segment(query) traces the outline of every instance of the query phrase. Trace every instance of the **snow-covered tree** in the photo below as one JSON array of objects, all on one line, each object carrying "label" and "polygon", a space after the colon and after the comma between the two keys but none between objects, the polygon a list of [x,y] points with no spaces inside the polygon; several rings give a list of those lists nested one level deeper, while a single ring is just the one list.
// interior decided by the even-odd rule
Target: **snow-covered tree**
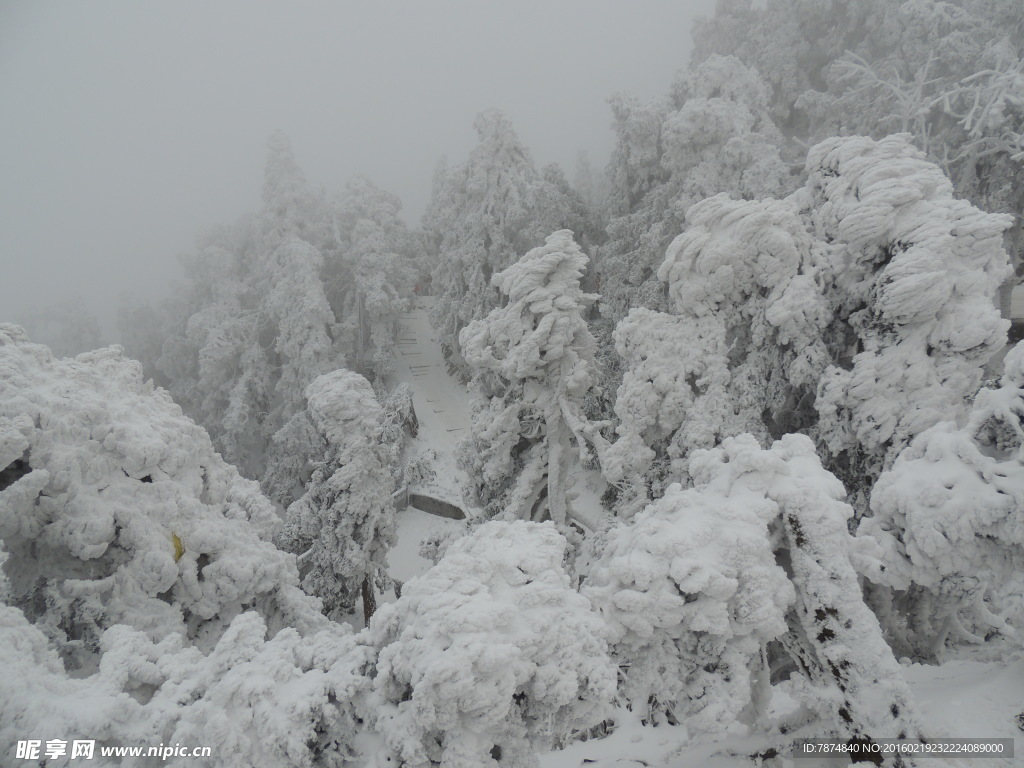
[{"label": "snow-covered tree", "polygon": [[714,56],[692,70],[684,70],[675,78],[668,98],[646,105],[619,95],[612,100],[618,142],[610,166],[612,185],[608,239],[598,252],[603,314],[615,322],[623,319],[631,308],[642,307],[663,310],[667,308],[663,288],[655,275],[668,245],[683,227],[684,214],[691,205],[721,192],[745,199],[782,195],[790,190],[789,171],[779,155],[783,140],[768,114],[768,96],[758,74],[733,57]]},{"label": "snow-covered tree", "polygon": [[764,645],[786,632],[785,614],[794,601],[793,589],[785,572],[775,562],[769,530],[778,513],[777,506],[761,494],[737,492],[731,495],[707,488],[685,490],[673,483],[662,496],[631,521],[606,533],[603,551],[589,573],[583,590],[609,625],[613,651],[620,664],[628,664],[622,687],[623,696],[649,721],[657,723],[667,716],[686,725],[694,732],[712,732],[733,723],[762,696],[767,683],[763,654]]},{"label": "snow-covered tree", "polygon": [[688,211],[689,229],[672,242],[659,273],[676,308],[673,315],[636,309],[618,326],[615,342],[627,368],[616,400],[619,440],[601,459],[607,479],[625,491],[619,513],[628,516],[644,501],[647,485],[656,490],[665,479],[684,482],[687,452],[712,446],[731,433],[750,432],[762,440],[798,430],[813,435],[823,448],[827,466],[844,481],[860,514],[865,511],[869,487],[914,435],[957,412],[981,381],[983,366],[1004,341],[1006,325],[994,307],[994,296],[1008,269],[1001,236],[1010,219],[983,212],[954,196],[949,180],[901,135],[877,141],[862,137],[828,140],[808,153],[806,186],[783,201],[741,202],[720,195],[694,206]]},{"label": "snow-covered tree", "polygon": [[101,630],[113,624],[128,624],[158,639],[176,632],[200,644],[212,644],[235,615],[256,604],[276,633],[285,624],[305,628],[321,621],[299,589],[293,561],[269,542],[280,523],[270,503],[217,454],[203,430],[184,417],[163,391],[143,382],[140,365],[122,357],[117,347],[56,361],[44,347],[25,343],[19,328],[4,325],[0,342],[0,462],[5,468],[0,507],[0,536],[9,555],[6,564],[13,602],[55,641],[71,664],[88,666]]},{"label": "snow-covered tree", "polygon": [[367,179],[358,177],[348,183],[338,203],[337,217],[340,257],[327,271],[325,278],[328,294],[345,299],[338,309],[339,316],[349,316],[356,326],[353,355],[354,370],[379,384],[393,371],[397,316],[405,310],[416,280],[416,263],[413,257],[414,239],[399,217],[401,204],[397,197],[380,189]]},{"label": "snow-covered tree", "polygon": [[621,489],[616,513],[628,517],[662,489],[665,478],[684,480],[689,452],[714,446],[727,436],[749,431],[763,440],[805,427],[813,420],[813,397],[819,378],[830,360],[823,336],[832,316],[820,289],[830,274],[823,247],[809,235],[794,206],[786,201],[745,202],[718,195],[689,209],[687,231],[674,240],[658,273],[674,305],[674,315],[636,308],[615,329],[616,349],[624,361],[625,372],[615,404],[618,440],[601,458],[606,478]]},{"label": "snow-covered tree", "polygon": [[549,749],[606,718],[615,689],[615,671],[609,660],[602,625],[586,599],[573,590],[562,565],[567,543],[552,524],[490,521],[452,544],[442,560],[423,576],[406,584],[399,601],[381,607],[371,621],[366,640],[375,651],[371,725],[383,736],[390,764],[417,766],[443,765],[448,768],[537,767],[536,752]]},{"label": "snow-covered tree", "polygon": [[376,607],[376,592],[387,585],[387,551],[395,539],[394,503],[392,497],[394,483],[381,442],[381,408],[368,381],[354,372],[339,370],[319,377],[306,388],[309,418],[326,446],[322,462],[317,465],[305,494],[289,507],[287,523],[278,540],[286,549],[300,554],[303,588],[322,599],[326,614],[338,616],[351,613],[361,596],[365,619],[369,619]]},{"label": "snow-covered tree", "polygon": [[665,711],[697,731],[718,731],[741,719],[752,725],[766,715],[768,675],[766,643],[776,638],[795,663],[803,702],[825,719],[834,735],[847,739],[869,739],[884,731],[915,739],[921,735],[914,702],[875,617],[863,601],[853,562],[862,549],[846,530],[851,514],[842,484],[822,467],[810,438],[789,434],[764,451],[752,435],[726,439],[719,448],[694,452],[689,467],[693,489],[670,486],[665,496],[631,520],[608,531],[606,549],[593,567],[584,591],[611,626],[613,653],[621,664],[629,664],[622,690],[635,707]]},{"label": "snow-covered tree", "polygon": [[[858,535],[874,537],[883,547],[866,571],[871,580],[893,590],[891,631],[908,654],[927,659],[941,657],[946,642],[982,642],[992,631],[1014,636],[1024,618],[1019,599],[1024,590],[1024,515],[1024,346],[1019,345],[1007,355],[999,389],[980,389],[967,423],[961,427],[951,421],[944,421],[919,434],[879,479],[871,495],[872,516],[862,519]],[[1009,618],[1017,627],[1006,625]]]},{"label": "snow-covered tree", "polygon": [[580,285],[588,260],[567,229],[549,235],[544,246],[533,249],[514,264],[491,278],[506,302],[483,319],[471,322],[460,335],[463,356],[471,369],[481,398],[474,410],[471,436],[460,446],[460,463],[471,477],[470,497],[492,516],[501,513],[511,518],[542,519],[546,514],[560,526],[567,525],[569,514],[566,492],[567,472],[578,454],[586,451],[586,440],[595,438],[582,413],[581,399],[596,384],[595,343],[582,316],[585,308],[598,297],[583,292]]},{"label": "snow-covered tree", "polygon": [[309,188],[284,134],[271,136],[264,178],[262,209],[234,225],[214,229],[205,236],[197,254],[184,260],[189,283],[166,307],[168,339],[132,344],[145,352],[159,345],[157,381],[164,382],[185,411],[208,429],[218,449],[248,477],[259,478],[266,493],[285,507],[299,496],[321,451],[304,413],[303,391],[315,378],[349,361],[381,385],[393,366],[392,353],[397,314],[403,311],[413,285],[415,240],[398,217],[400,201],[364,179],[354,179],[338,200]]},{"label": "snow-covered tree", "polygon": [[494,274],[512,264],[520,255],[540,244],[549,232],[579,225],[586,215],[585,206],[565,180],[560,170],[546,169],[544,176],[538,172],[529,153],[516,136],[510,118],[493,108],[479,114],[474,123],[480,142],[465,163],[450,170],[439,169],[440,178],[436,178],[433,198],[424,219],[424,227],[431,235],[439,252],[432,278],[432,289],[436,298],[431,315],[446,355],[459,374],[468,378],[469,372],[459,350],[459,333],[469,322],[482,318],[501,302],[491,279]]},{"label": "snow-covered tree", "polygon": [[214,755],[188,764],[215,766],[354,766],[355,697],[364,686],[365,657],[346,627],[326,621],[317,602],[301,591],[294,558],[274,547],[270,539],[281,525],[270,502],[216,453],[206,433],[183,415],[166,393],[143,381],[141,366],[111,348],[57,360],[44,347],[27,343],[21,328],[0,325],[0,590],[0,662],[9,670],[0,683],[0,738],[6,746],[21,739],[78,733],[96,738],[99,746],[174,743],[210,745]]},{"label": "snow-covered tree", "polygon": [[[812,143],[828,136],[862,134],[878,139],[895,132],[910,133],[915,144],[952,179],[956,193],[986,211],[1014,214],[1016,225],[1007,232],[1007,248],[1015,260],[1024,242],[1024,144],[1024,69],[1024,6],[1000,0],[955,0],[949,3],[926,0],[866,0],[856,3],[786,0],[755,9],[749,0],[720,2],[714,17],[694,27],[695,63],[715,53],[735,55],[760,72],[771,89],[771,110],[776,123],[797,140]],[[1016,281],[1005,282],[1000,300],[1005,317],[1009,310],[1009,290]]]},{"label": "snow-covered tree", "polygon": [[834,272],[833,308],[844,326],[833,342],[833,364],[821,379],[815,404],[819,417],[816,435],[830,458],[828,462],[854,496],[863,496],[857,507],[863,512],[867,489],[914,435],[964,410],[964,401],[979,387],[985,362],[1005,343],[1007,325],[994,306],[998,288],[1010,271],[1002,233],[1012,222],[1008,216],[989,214],[954,196],[951,181],[902,135],[876,141],[863,137],[830,139],[810,149],[807,162],[808,182],[795,196],[818,238],[828,244]]}]

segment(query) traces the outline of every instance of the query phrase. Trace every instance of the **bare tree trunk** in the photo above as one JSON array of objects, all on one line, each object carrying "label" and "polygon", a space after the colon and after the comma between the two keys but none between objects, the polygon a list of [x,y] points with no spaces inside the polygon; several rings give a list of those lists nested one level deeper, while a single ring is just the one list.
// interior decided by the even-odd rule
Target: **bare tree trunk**
[{"label": "bare tree trunk", "polygon": [[376,597],[370,580],[370,576],[367,574],[362,582],[361,591],[363,605],[364,623],[368,625],[372,616],[375,612],[377,606]]}]

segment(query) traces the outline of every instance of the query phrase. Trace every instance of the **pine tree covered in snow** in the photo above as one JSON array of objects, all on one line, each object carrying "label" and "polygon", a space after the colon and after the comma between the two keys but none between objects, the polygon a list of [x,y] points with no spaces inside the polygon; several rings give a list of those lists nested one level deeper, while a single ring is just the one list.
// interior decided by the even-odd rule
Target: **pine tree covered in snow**
[{"label": "pine tree covered in snow", "polygon": [[340,616],[352,612],[360,596],[367,621],[377,606],[375,590],[388,585],[386,552],[394,542],[394,503],[391,496],[394,484],[381,441],[381,409],[366,378],[341,369],[317,378],[306,390],[309,418],[326,445],[323,461],[315,469],[306,493],[289,507],[287,523],[279,538],[283,547],[300,555],[303,588],[322,599],[327,615]]},{"label": "pine tree covered in snow", "polygon": [[[985,211],[1013,213],[1016,225],[1007,232],[1007,246],[1015,260],[1024,240],[1023,154],[1024,118],[1024,6],[1001,0],[956,0],[952,2],[928,2],[920,0],[863,0],[857,3],[818,2],[814,0],[786,0],[755,9],[749,0],[720,3],[713,18],[697,23],[694,62],[703,61],[714,53],[735,55],[760,72],[770,89],[772,117],[787,134],[812,143],[829,136],[863,134],[878,139],[895,132],[905,132],[951,178],[957,193]],[[1007,281],[1001,299],[1004,315],[1009,311]]]},{"label": "pine tree covered in snow", "polygon": [[583,292],[580,285],[588,260],[567,229],[549,235],[544,246],[532,250],[513,265],[493,276],[492,281],[506,299],[505,304],[463,330],[460,337],[464,358],[474,372],[474,380],[481,398],[473,412],[472,435],[460,447],[460,463],[471,477],[470,497],[492,516],[499,514],[522,519],[542,519],[546,514],[560,526],[567,525],[569,512],[566,495],[567,472],[579,452],[586,452],[586,441],[596,437],[582,414],[581,399],[596,384],[595,343],[582,316],[586,307],[598,297]]},{"label": "pine tree covered in snow", "polygon": [[602,460],[606,477],[625,491],[621,512],[628,516],[663,479],[685,480],[685,455],[695,448],[713,446],[726,435],[747,431],[762,439],[800,430],[816,437],[825,452],[827,466],[843,480],[861,514],[871,485],[914,435],[963,408],[962,402],[980,383],[983,366],[1003,342],[1006,325],[994,307],[995,293],[1008,270],[1001,240],[1008,218],[984,213],[954,196],[949,181],[901,136],[877,141],[855,137],[825,141],[809,151],[807,186],[782,201],[738,202],[719,195],[689,209],[689,229],[674,241],[659,272],[675,305],[675,315],[635,309],[616,331],[617,347],[627,366],[616,404],[619,440]]},{"label": "pine tree covered in snow", "polygon": [[[273,135],[269,145],[261,210],[236,224],[211,231],[198,254],[184,261],[190,280],[187,290],[170,304],[170,331],[156,365],[175,399],[210,432],[218,449],[248,476],[258,478],[272,499],[286,505],[297,498],[321,450],[304,414],[303,390],[317,377],[349,361],[381,384],[393,367],[392,353],[396,321],[413,287],[415,240],[398,217],[399,200],[364,179],[354,179],[337,201],[310,189],[283,134]],[[135,348],[152,347],[136,339]]]},{"label": "pine tree covered in snow", "polygon": [[663,310],[667,307],[662,286],[655,275],[668,245],[682,228],[685,213],[691,205],[721,192],[745,199],[783,195],[792,188],[788,169],[779,155],[784,141],[768,114],[768,95],[756,72],[744,66],[737,58],[714,56],[694,69],[682,71],[675,79],[668,98],[646,105],[620,95],[611,100],[618,140],[610,168],[612,182],[607,241],[599,250],[597,260],[601,281],[602,313],[616,323],[632,308],[642,307]]},{"label": "pine tree covered in snow", "polygon": [[408,297],[412,294],[416,276],[412,254],[414,243],[412,236],[398,216],[401,204],[397,197],[382,190],[366,179],[359,177],[349,183],[338,205],[337,223],[342,257],[338,260],[340,269],[329,271],[325,278],[328,294],[351,296],[337,314],[354,318],[357,327],[354,344],[353,361],[356,371],[380,384],[394,369],[395,326],[398,315],[407,309]]},{"label": "pine tree covered in snow", "polygon": [[440,168],[431,203],[424,218],[424,227],[437,245],[438,255],[432,278],[432,290],[436,298],[431,315],[447,357],[459,374],[468,379],[469,371],[461,356],[458,337],[463,328],[499,305],[499,295],[491,279],[495,273],[509,266],[523,253],[539,245],[548,233],[567,227],[580,227],[587,219],[586,208],[556,167],[546,169],[543,175],[538,172],[531,157],[514,132],[510,119],[502,112],[492,109],[479,114],[474,124],[480,141],[465,164],[449,170]]},{"label": "pine tree covered in snow", "polygon": [[750,434],[725,439],[721,447],[695,453],[690,462],[691,490],[673,484],[660,499],[630,521],[608,531],[605,550],[593,567],[584,591],[609,624],[615,659],[628,666],[621,691],[635,706],[657,718],[661,711],[688,724],[695,731],[721,731],[738,719],[750,726],[762,724],[768,703],[768,641],[777,640],[797,665],[793,674],[799,696],[837,737],[866,740],[890,731],[912,739],[922,735],[913,700],[875,618],[862,599],[853,564],[862,548],[846,531],[853,510],[843,502],[844,487],[822,467],[809,438],[790,434],[764,451]]},{"label": "pine tree covered in snow", "polygon": [[834,365],[823,375],[815,404],[819,417],[816,433],[829,458],[827,464],[842,479],[863,513],[868,488],[913,436],[963,410],[965,401],[980,385],[984,363],[1005,343],[1007,324],[994,306],[998,288],[1009,273],[1008,258],[1002,246],[1003,231],[1012,223],[1008,216],[983,213],[966,201],[955,198],[950,181],[901,135],[875,141],[862,137],[832,139],[812,147],[807,160],[808,184],[795,195],[818,238],[828,244],[834,272],[832,302],[836,316],[845,326],[832,343]]},{"label": "pine tree covered in snow", "polygon": [[371,622],[366,639],[375,654],[371,724],[384,738],[386,749],[377,765],[444,766],[448,768],[537,767],[536,754],[598,723],[607,715],[614,690],[615,671],[609,661],[601,623],[585,599],[572,589],[562,564],[567,542],[551,524],[490,521],[452,544],[438,566],[406,585],[398,602],[382,606]]},{"label": "pine tree covered in snow", "polygon": [[763,440],[806,427],[813,421],[813,395],[819,379],[830,359],[823,335],[832,317],[820,287],[830,274],[823,247],[808,234],[794,207],[785,201],[744,202],[720,195],[693,206],[688,213],[689,229],[672,243],[657,276],[665,283],[675,311],[673,315],[635,308],[615,331],[616,348],[627,369],[615,403],[618,440],[601,458],[606,477],[621,490],[616,512],[627,517],[661,489],[666,477],[684,480],[690,451],[713,447],[725,436],[749,431]]},{"label": "pine tree covered in snow", "polygon": [[244,609],[258,604],[275,631],[286,625],[305,626],[311,621],[302,596],[291,560],[269,542],[280,521],[255,484],[240,477],[215,451],[204,431],[184,417],[163,391],[143,382],[139,364],[122,358],[117,347],[55,361],[44,347],[25,343],[16,326],[4,326],[0,356],[2,461],[5,471],[0,533],[7,550],[13,602],[54,640],[71,664],[87,665],[101,631],[112,624],[125,623],[158,639],[176,631],[200,643],[214,642],[230,619]]}]

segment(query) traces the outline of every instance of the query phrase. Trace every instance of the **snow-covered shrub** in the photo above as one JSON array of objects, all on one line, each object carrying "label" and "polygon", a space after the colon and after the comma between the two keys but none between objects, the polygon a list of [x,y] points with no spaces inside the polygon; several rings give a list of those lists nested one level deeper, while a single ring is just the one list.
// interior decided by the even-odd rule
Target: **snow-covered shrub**
[{"label": "snow-covered shrub", "polygon": [[634,707],[665,710],[697,732],[725,729],[739,719],[751,724],[765,714],[767,677],[765,645],[776,638],[796,663],[807,705],[831,722],[835,734],[849,739],[891,732],[919,736],[913,701],[874,616],[863,601],[851,558],[858,555],[858,546],[845,527],[852,514],[841,483],[823,468],[808,437],[789,434],[764,451],[750,434],[726,439],[719,448],[694,452],[688,469],[695,487],[685,490],[674,484],[661,499],[627,522],[609,531],[606,549],[596,562],[584,590],[611,627],[614,656],[627,667],[622,690]]},{"label": "snow-covered shrub", "polygon": [[[0,663],[6,671],[0,682],[0,743],[11,748],[18,740],[81,737],[96,740],[96,759],[102,746],[209,745],[211,757],[164,760],[163,765],[208,768],[338,768],[363,765],[354,748],[358,724],[352,704],[368,682],[361,672],[367,656],[344,626],[329,625],[306,637],[293,629],[284,629],[268,640],[265,621],[254,611],[236,616],[207,656],[174,633],[158,642],[122,624],[106,630],[101,639],[103,654],[98,671],[85,678],[69,677],[46,637],[15,608],[0,604]],[[64,766],[78,763],[66,756],[46,765]],[[98,762],[102,765],[119,765],[121,761]]]},{"label": "snow-covered shrub", "polygon": [[582,397],[596,385],[595,342],[583,317],[584,309],[598,297],[583,292],[580,285],[588,260],[567,229],[549,235],[544,246],[532,250],[514,264],[491,278],[508,302],[483,318],[470,323],[459,336],[464,358],[474,373],[474,381],[483,400],[473,410],[471,436],[461,444],[459,461],[471,478],[470,497],[492,516],[501,513],[513,518],[538,519],[546,512],[561,527],[567,524],[566,474],[578,452],[586,452],[585,432],[594,437],[582,413]]},{"label": "snow-covered shrub", "polygon": [[945,643],[966,640],[980,642],[992,629],[1012,633],[998,607],[1019,623],[1024,617],[1020,602],[1024,562],[1024,346],[1020,344],[1006,356],[1000,388],[979,390],[968,422],[962,428],[952,421],[943,421],[918,435],[876,483],[871,498],[872,516],[862,520],[858,534],[876,538],[884,551],[865,569],[871,580],[895,590],[895,605],[904,620],[903,631],[912,651],[928,659],[940,654]]},{"label": "snow-covered shrub", "polygon": [[289,507],[287,522],[278,539],[285,548],[300,555],[303,588],[322,599],[325,613],[338,616],[350,613],[361,596],[367,620],[375,608],[375,590],[386,587],[387,551],[395,539],[394,481],[388,469],[388,461],[381,439],[381,408],[368,381],[358,374],[341,369],[317,378],[306,389],[308,416],[326,445],[324,459],[315,469],[306,493]]},{"label": "snow-covered shrub", "polygon": [[376,651],[373,726],[384,738],[393,763],[419,768],[439,764],[448,768],[484,768],[488,766],[537,766],[535,751],[545,750],[574,733],[597,724],[606,716],[615,687],[615,672],[608,659],[601,621],[590,609],[588,601],[573,590],[562,565],[566,542],[552,524],[491,521],[451,544],[442,560],[424,575],[406,583],[398,602],[381,606],[369,625],[368,641]]},{"label": "snow-covered shrub", "polygon": [[[27,343],[20,328],[0,325],[0,597],[0,730],[4,749],[22,739],[95,738],[98,746],[206,745],[214,749],[210,760],[187,759],[189,766],[360,766],[352,751],[355,735],[354,698],[365,684],[366,652],[354,643],[349,628],[330,623],[320,614],[318,602],[301,592],[294,559],[269,542],[280,524],[270,502],[217,455],[206,433],[186,417],[164,392],[143,381],[141,368],[113,347],[57,361],[44,347]],[[47,764],[67,765],[68,755]]]},{"label": "snow-covered shrub", "polygon": [[323,622],[314,605],[300,592],[293,558],[275,548],[270,541],[280,521],[255,483],[244,479],[216,453],[206,433],[185,416],[164,391],[143,380],[140,364],[124,359],[116,346],[57,361],[45,347],[26,343],[20,328],[0,325],[0,467],[6,467],[0,497],[0,536],[9,555],[4,567],[11,583],[11,601],[51,637],[71,664],[86,664],[104,627],[126,623],[156,640],[176,632],[206,648],[212,647],[234,616],[255,606],[274,633],[284,626],[313,627]]}]

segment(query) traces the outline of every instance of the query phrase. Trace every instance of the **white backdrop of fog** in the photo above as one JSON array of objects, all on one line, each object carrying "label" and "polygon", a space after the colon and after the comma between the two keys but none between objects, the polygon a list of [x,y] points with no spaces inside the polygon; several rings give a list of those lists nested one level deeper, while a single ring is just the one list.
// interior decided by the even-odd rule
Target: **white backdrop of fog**
[{"label": "white backdrop of fog", "polygon": [[455,1],[355,3],[181,2],[0,2],[0,323],[13,320],[36,304],[49,304],[72,292],[81,292],[113,338],[113,317],[120,291],[158,299],[179,272],[175,255],[191,250],[197,233],[212,224],[229,222],[259,205],[266,140],[274,128],[284,129],[309,180],[336,192],[357,172],[402,198],[408,223],[416,225],[429,197],[433,169],[441,154],[458,163],[475,143],[473,116],[493,105],[507,111],[538,164],[558,160],[572,177],[578,150],[586,149],[596,169],[604,166],[613,143],[607,96],[622,89],[648,99],[665,93],[675,72],[689,61],[691,21],[713,11],[713,0],[604,0],[485,2]]}]

